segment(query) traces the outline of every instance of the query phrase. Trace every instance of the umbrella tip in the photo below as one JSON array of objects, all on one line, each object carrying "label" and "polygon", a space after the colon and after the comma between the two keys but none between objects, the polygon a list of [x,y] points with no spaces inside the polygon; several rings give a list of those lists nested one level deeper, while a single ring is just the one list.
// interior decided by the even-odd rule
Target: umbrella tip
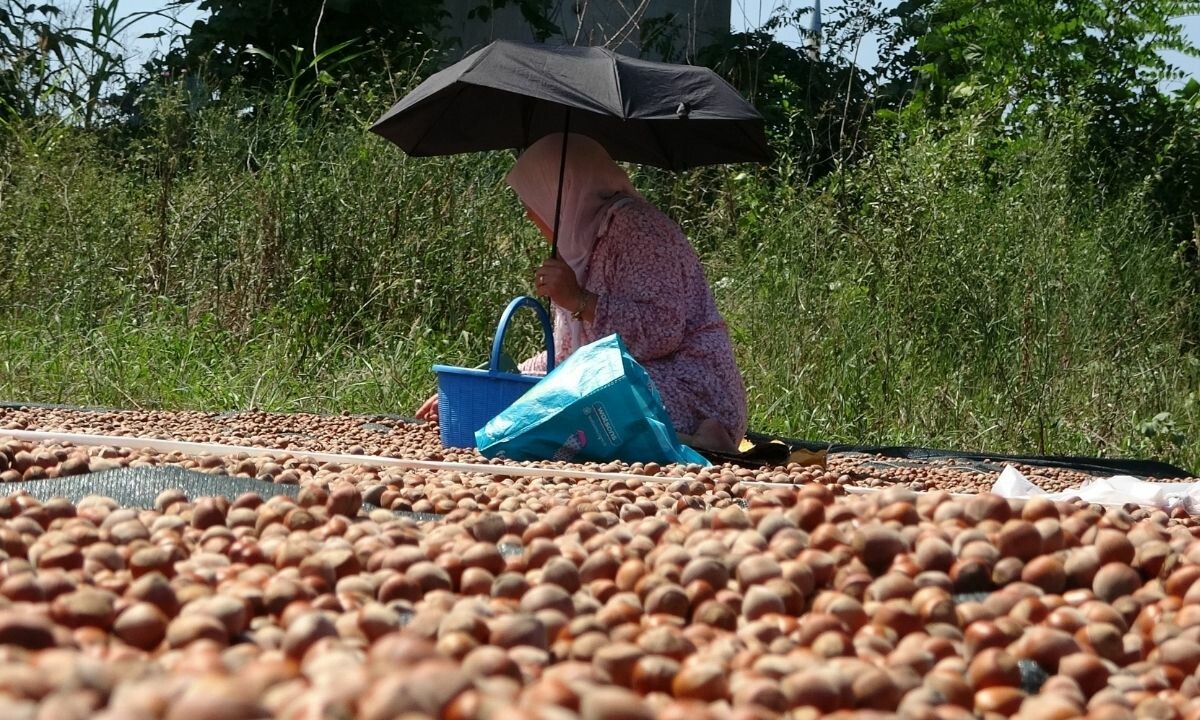
[{"label": "umbrella tip", "polygon": [[680,102],[676,109],[676,113],[679,118],[685,119],[689,116],[690,112],[690,107],[688,103],[684,102]]}]

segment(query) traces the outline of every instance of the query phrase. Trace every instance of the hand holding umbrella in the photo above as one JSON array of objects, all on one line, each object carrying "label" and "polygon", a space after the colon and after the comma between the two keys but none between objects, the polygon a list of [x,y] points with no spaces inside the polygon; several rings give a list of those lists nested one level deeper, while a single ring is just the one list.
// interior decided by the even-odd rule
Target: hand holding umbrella
[{"label": "hand holding umbrella", "polygon": [[553,257],[548,259],[535,272],[535,289],[538,296],[548,298],[556,305],[569,311],[578,319],[591,321],[591,314],[594,310],[592,303],[593,297],[579,285],[577,275],[567,262],[559,258]]}]

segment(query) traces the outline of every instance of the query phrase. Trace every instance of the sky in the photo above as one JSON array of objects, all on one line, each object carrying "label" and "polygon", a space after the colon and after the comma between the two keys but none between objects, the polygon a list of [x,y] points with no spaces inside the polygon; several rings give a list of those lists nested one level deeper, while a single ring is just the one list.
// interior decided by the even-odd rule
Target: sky
[{"label": "sky", "polygon": [[[736,30],[758,27],[770,17],[774,8],[781,4],[781,0],[732,0],[731,27]],[[1200,78],[1200,59],[1187,57],[1171,52],[1165,52],[1164,57],[1170,62],[1183,70],[1188,77]],[[165,9],[166,3],[162,0],[122,0],[120,7],[124,13],[140,12]],[[877,58],[877,50],[874,37],[866,37],[858,49],[857,63],[865,67],[873,66]],[[1186,33],[1193,43],[1200,46],[1200,14],[1181,18]],[[136,30],[130,37],[136,37],[137,33],[152,31],[170,23],[163,18],[148,18],[137,25]],[[156,41],[135,41],[130,42],[130,50],[146,55],[154,49]],[[833,15],[842,4],[844,0],[823,0],[823,13],[827,18]],[[179,21],[189,23],[199,15],[190,7],[182,11],[172,11]],[[799,44],[800,40],[795,30],[782,32],[778,37],[780,41],[791,44]],[[1163,89],[1171,90],[1181,86],[1187,79],[1163,84]],[[812,0],[797,0],[788,3],[792,8],[811,4]],[[898,0],[882,0],[885,6],[895,6]],[[161,50],[163,41],[158,41]]]}]

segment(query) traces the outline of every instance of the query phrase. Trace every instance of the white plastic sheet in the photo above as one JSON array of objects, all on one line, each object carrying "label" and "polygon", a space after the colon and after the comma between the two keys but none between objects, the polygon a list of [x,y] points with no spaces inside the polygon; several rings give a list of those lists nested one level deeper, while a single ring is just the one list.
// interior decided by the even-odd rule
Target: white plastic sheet
[{"label": "white plastic sheet", "polygon": [[1006,467],[993,485],[992,492],[1008,498],[1029,498],[1035,496],[1042,496],[1055,501],[1076,497],[1092,503],[1107,505],[1123,505],[1128,503],[1168,510],[1181,506],[1191,514],[1200,514],[1200,483],[1173,483],[1151,482],[1128,476],[1117,476],[1092,480],[1081,487],[1058,493],[1048,493],[1028,479],[1011,465]]}]

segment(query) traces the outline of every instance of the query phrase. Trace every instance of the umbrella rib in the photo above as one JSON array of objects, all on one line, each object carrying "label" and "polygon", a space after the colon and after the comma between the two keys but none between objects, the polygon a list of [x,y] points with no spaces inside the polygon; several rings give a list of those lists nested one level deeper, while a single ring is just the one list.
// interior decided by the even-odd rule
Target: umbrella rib
[{"label": "umbrella rib", "polygon": [[[475,54],[476,56],[472,63],[460,73],[459,77],[460,81],[462,77],[476,68],[482,61],[485,57],[491,54],[492,48],[496,46],[494,44],[480,50]],[[497,41],[501,43],[505,41]]]},{"label": "umbrella rib", "polygon": [[[734,123],[738,128],[741,134],[748,140],[751,145],[759,146],[759,139],[750,132],[749,125],[741,122]],[[767,154],[761,162],[768,163],[771,157],[771,151],[769,146],[765,146]]]},{"label": "umbrella rib", "polygon": [[677,172],[682,168],[676,167],[674,162],[674,158],[669,155],[665,154],[667,152],[666,147],[662,140],[661,135],[655,122],[647,120],[646,125],[653,137],[655,145],[664,152],[664,157],[667,161],[666,165],[667,169]]},{"label": "umbrella rib", "polygon": [[620,116],[622,120],[628,120],[628,116],[626,111],[626,107],[619,70],[619,64],[615,53],[609,53],[610,61],[611,59],[613,79],[616,90],[617,97],[620,103]]},{"label": "umbrella rib", "polygon": [[522,141],[522,152],[531,144],[530,139],[530,135],[534,112],[534,106],[533,99],[529,96],[523,95],[521,99]]},{"label": "umbrella rib", "polygon": [[413,154],[418,154],[416,150],[433,129],[439,128],[442,118],[445,116],[453,102],[457,100],[468,84],[459,82],[452,98],[451,98],[444,103],[440,112],[437,117],[437,122],[430,123],[426,124],[424,131],[413,145]]},{"label": "umbrella rib", "polygon": [[490,55],[493,46],[488,46],[475,53],[475,58],[471,64],[460,73],[454,83],[456,89],[452,98],[445,103],[437,118],[438,122],[427,124],[425,130],[413,145],[414,149],[420,145],[433,129],[439,126],[442,119],[452,104],[462,93],[467,85],[471,85],[475,87],[485,87],[474,85],[463,80],[466,75],[477,67],[487,55]]},{"label": "umbrella rib", "polygon": [[[489,55],[492,48],[489,46],[479,50],[473,54],[471,64],[460,71],[455,78],[454,84],[464,83],[463,77],[472,71],[484,60],[486,55]],[[404,109],[405,112],[413,111],[420,107],[431,102],[437,97],[436,92],[422,99],[418,102]],[[385,117],[376,122],[376,125],[388,118]],[[421,90],[419,86],[414,92]],[[402,98],[401,102],[405,102]],[[445,68],[448,70],[452,68]]]}]

